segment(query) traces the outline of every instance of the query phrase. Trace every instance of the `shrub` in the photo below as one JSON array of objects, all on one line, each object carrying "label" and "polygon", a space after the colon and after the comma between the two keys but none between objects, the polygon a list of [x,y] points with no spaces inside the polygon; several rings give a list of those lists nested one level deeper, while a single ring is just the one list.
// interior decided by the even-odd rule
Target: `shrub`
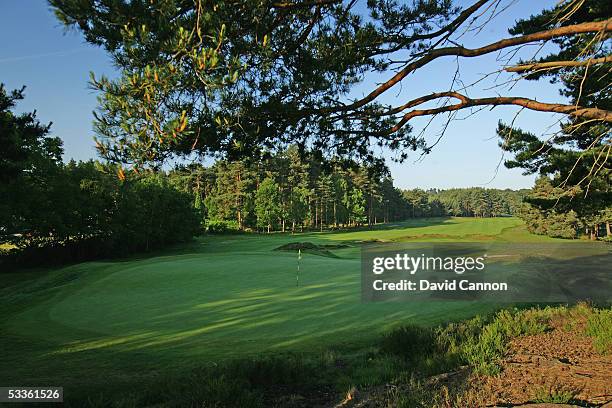
[{"label": "shrub", "polygon": [[388,353],[397,355],[402,357],[408,361],[417,361],[433,354],[436,348],[436,341],[434,332],[431,328],[427,328],[414,325],[407,325],[395,329],[385,334],[382,340],[381,347],[382,351]]},{"label": "shrub", "polygon": [[587,321],[586,330],[586,334],[594,338],[593,342],[596,350],[603,354],[608,354],[612,353],[612,309],[604,309],[602,310],[596,311],[591,315]]},{"label": "shrub", "polygon": [[154,175],[124,183],[120,188],[117,206],[111,219],[108,245],[112,245],[114,251],[119,254],[153,250],[175,243],[187,241],[197,234],[200,228],[200,215],[196,209],[192,207],[190,196],[173,188],[163,175]]},{"label": "shrub", "polygon": [[533,401],[536,403],[561,404],[565,404],[573,402],[574,398],[578,391],[556,386],[554,384],[548,387],[541,387],[536,390]]},{"label": "shrub", "polygon": [[208,233],[219,234],[234,232],[239,232],[239,226],[237,221],[219,220],[213,220],[215,219],[206,221],[206,230]]},{"label": "shrub", "polygon": [[477,373],[488,375],[496,375],[500,370],[498,363],[503,356],[506,337],[505,333],[501,329],[500,325],[496,324],[491,324],[486,326],[478,338],[473,341],[467,343],[464,349],[465,357],[468,363],[473,366]]}]

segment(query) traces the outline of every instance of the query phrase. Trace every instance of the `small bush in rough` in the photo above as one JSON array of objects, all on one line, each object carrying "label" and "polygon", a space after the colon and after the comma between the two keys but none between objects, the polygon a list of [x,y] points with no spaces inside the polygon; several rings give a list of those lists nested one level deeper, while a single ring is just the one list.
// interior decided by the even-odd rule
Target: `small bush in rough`
[{"label": "small bush in rough", "polygon": [[381,348],[383,352],[400,356],[409,361],[415,361],[431,355],[436,350],[436,342],[434,332],[431,328],[422,327],[414,325],[407,325],[395,329],[386,334],[382,339]]},{"label": "small bush in rough", "polygon": [[537,403],[564,404],[571,403],[576,395],[577,391],[561,387],[554,385],[547,387],[541,387],[536,390],[533,401]]},{"label": "small bush in rough", "polygon": [[487,324],[482,330],[479,335],[468,339],[463,349],[465,358],[468,363],[474,367],[475,371],[480,374],[491,375],[496,375],[500,372],[499,362],[504,356],[507,340],[523,335],[531,335],[543,332],[548,329],[547,322],[550,312],[537,309],[522,311],[515,310],[501,310],[494,318],[491,323]]},{"label": "small bush in rough", "polygon": [[602,309],[604,310],[594,311],[587,321],[586,330],[586,334],[594,338],[593,343],[595,348],[599,353],[606,354],[612,353],[612,309]]}]

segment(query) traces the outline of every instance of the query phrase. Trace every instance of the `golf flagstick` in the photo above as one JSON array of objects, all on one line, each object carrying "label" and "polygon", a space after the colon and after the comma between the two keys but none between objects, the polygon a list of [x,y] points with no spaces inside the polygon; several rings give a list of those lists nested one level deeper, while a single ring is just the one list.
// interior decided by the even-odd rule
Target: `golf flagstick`
[{"label": "golf flagstick", "polygon": [[298,258],[296,276],[296,287],[300,286],[299,285],[299,275],[300,267],[301,253],[301,249],[298,249]]}]

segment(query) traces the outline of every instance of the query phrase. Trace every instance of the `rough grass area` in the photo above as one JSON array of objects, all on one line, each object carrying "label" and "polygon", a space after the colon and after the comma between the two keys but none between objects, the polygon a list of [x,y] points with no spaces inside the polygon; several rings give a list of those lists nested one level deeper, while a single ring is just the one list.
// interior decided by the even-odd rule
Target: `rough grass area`
[{"label": "rough grass area", "polygon": [[[448,371],[437,374],[432,371],[416,370],[407,381],[400,378],[383,387],[362,391],[360,400],[344,406],[401,407],[429,407],[438,408],[496,406],[520,406],[533,403],[568,404],[575,406],[599,406],[610,401],[612,389],[612,358],[598,346],[598,339],[603,339],[606,328],[612,323],[612,309],[595,309],[583,303],[573,307],[552,307],[521,310],[502,310],[489,318],[476,318],[434,329],[438,349],[428,354],[448,362]],[[413,338],[422,338],[421,334],[414,336],[414,329],[410,329]]]},{"label": "rough grass area", "polygon": [[[140,384],[72,399],[67,406],[104,407],[180,407],[192,406],[217,407],[376,407],[437,408],[495,406],[513,406],[526,403],[570,403],[585,406],[601,403],[597,396],[609,395],[612,373],[612,360],[599,354],[585,355],[571,361],[560,353],[556,362],[537,365],[547,370],[545,377],[528,366],[517,372],[516,360],[520,350],[514,342],[531,341],[536,335],[537,347],[545,357],[556,345],[538,336],[573,327],[570,343],[578,338],[588,339],[586,322],[594,315],[607,315],[606,311],[580,305],[573,308],[560,307],[539,309],[505,309],[490,315],[453,323],[427,327],[408,325],[392,329],[373,341],[369,347],[354,349],[328,349],[315,353],[285,353],[217,362],[203,361],[191,369],[178,371],[158,371]],[[578,364],[577,370],[587,379],[578,385],[572,372],[564,378],[564,364]],[[599,358],[597,368],[580,366],[580,358]],[[483,361],[488,367],[494,365],[502,375],[482,374]],[[507,380],[514,381],[512,388]]]}]

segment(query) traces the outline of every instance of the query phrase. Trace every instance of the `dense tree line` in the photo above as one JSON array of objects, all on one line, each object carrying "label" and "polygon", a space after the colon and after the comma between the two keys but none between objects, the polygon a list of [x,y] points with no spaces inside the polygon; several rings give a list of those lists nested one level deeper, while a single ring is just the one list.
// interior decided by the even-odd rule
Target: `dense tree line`
[{"label": "dense tree line", "polygon": [[485,217],[509,216],[516,213],[525,192],[520,191],[473,188],[442,190],[401,190],[395,187],[387,169],[379,166],[367,166],[321,158],[312,153],[301,154],[296,147],[291,148],[262,160],[218,161],[210,167],[194,164],[177,167],[168,174],[171,183],[193,197],[194,207],[203,210],[209,230],[224,229],[272,231],[293,231],[305,229],[344,228],[404,220],[411,218],[450,216]]},{"label": "dense tree line", "polygon": [[440,192],[440,199],[446,208],[449,215],[460,216],[493,217],[515,215],[519,209],[524,196],[529,191],[525,189],[517,191],[506,189],[502,190],[494,189],[472,188],[474,189],[453,189]]},{"label": "dense tree line", "polygon": [[318,157],[313,153],[300,153],[296,147],[291,147],[286,150],[261,160],[237,160],[233,161],[219,160],[208,168],[198,164],[178,167],[168,174],[172,184],[193,196],[194,206],[203,209],[210,230],[222,225],[228,228],[238,229],[294,231],[306,228],[349,227],[403,219],[406,215],[402,208],[402,192],[394,187],[387,171],[379,166],[365,166]]},{"label": "dense tree line", "polygon": [[8,93],[0,85],[0,142],[3,147],[0,153],[0,242],[17,248],[10,256],[11,260],[24,259],[30,262],[53,260],[60,261],[120,255],[159,248],[165,245],[190,239],[199,230],[201,215],[193,206],[191,197],[176,189],[163,174],[117,174],[116,167],[93,162],[61,162],[62,144],[60,139],[48,136],[50,126],[40,124],[34,113],[14,114],[13,109],[17,101],[23,98],[23,90]]},{"label": "dense tree line", "polygon": [[587,195],[572,196],[568,197],[564,189],[554,185],[554,181],[547,177],[542,177],[537,180],[531,193],[525,197],[525,201],[519,212],[520,217],[524,220],[530,232],[537,234],[561,238],[577,238],[583,236],[593,240],[597,239],[612,240],[612,207],[610,203],[609,186],[595,185],[594,191]]}]

